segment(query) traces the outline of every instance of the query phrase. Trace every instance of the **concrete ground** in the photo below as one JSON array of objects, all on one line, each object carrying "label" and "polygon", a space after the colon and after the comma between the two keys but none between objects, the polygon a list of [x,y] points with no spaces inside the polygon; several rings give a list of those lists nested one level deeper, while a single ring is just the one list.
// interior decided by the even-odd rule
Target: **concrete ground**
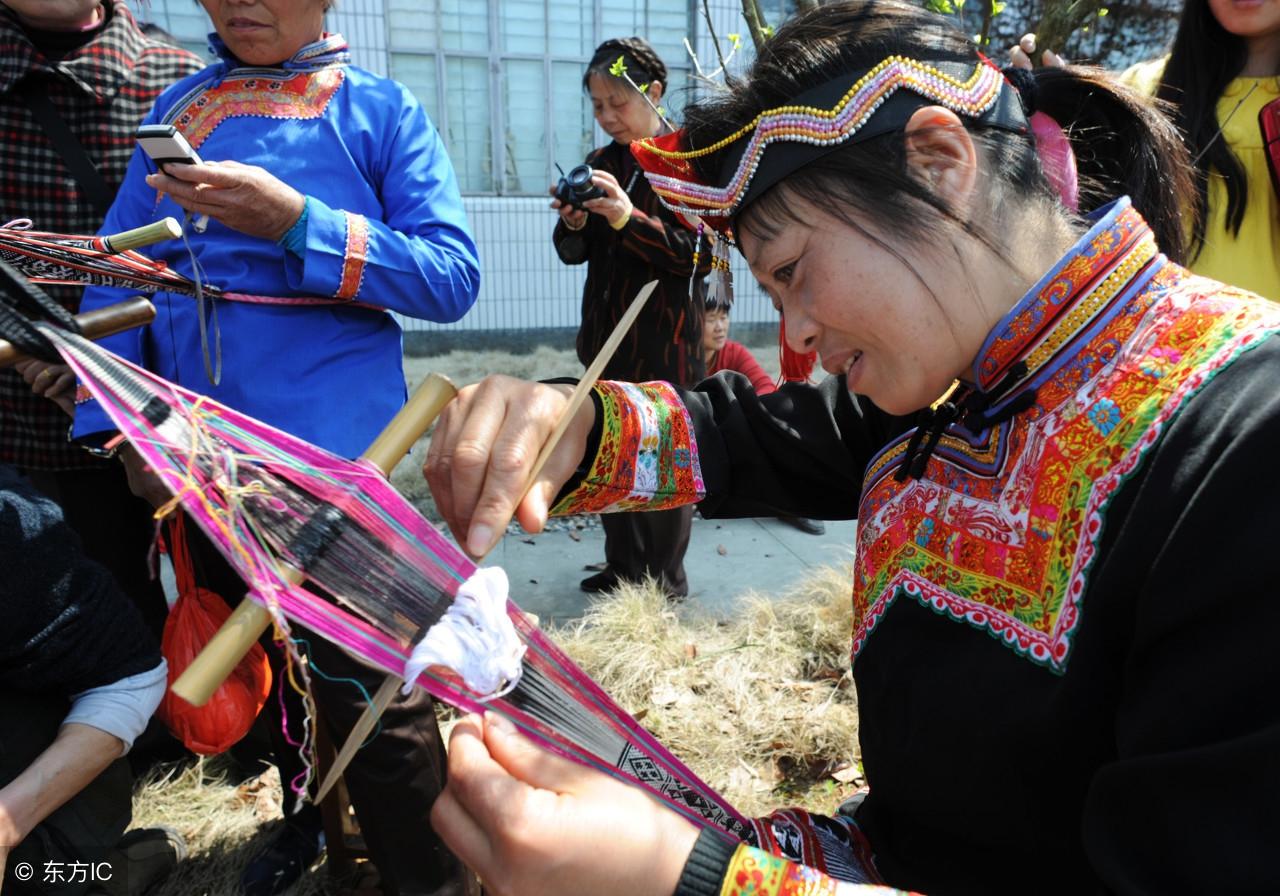
[{"label": "concrete ground", "polygon": [[[685,607],[725,618],[732,614],[736,601],[750,589],[764,595],[781,594],[797,584],[813,567],[846,563],[853,554],[855,520],[827,522],[825,535],[808,535],[776,519],[705,520],[695,516],[690,544],[685,563],[691,591]],[[595,525],[586,529],[549,531],[534,535],[509,533],[488,557],[486,562],[504,567],[509,577],[512,597],[521,608],[538,616],[543,625],[577,619],[596,597],[580,590],[579,581],[593,572],[583,567],[604,562],[604,530]]]}]

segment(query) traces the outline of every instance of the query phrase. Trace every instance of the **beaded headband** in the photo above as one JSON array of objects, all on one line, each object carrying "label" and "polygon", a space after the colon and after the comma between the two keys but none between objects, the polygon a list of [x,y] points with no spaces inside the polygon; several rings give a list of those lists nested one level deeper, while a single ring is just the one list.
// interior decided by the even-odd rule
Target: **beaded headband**
[{"label": "beaded headband", "polygon": [[[984,57],[974,66],[953,62],[926,63],[895,55],[887,58],[869,70],[847,74],[800,94],[792,104],[765,111],[738,131],[705,148],[688,149],[684,131],[632,142],[631,149],[663,205],[687,220],[698,219],[725,236],[737,211],[788,175],[845,145],[901,129],[917,109],[933,103],[988,125],[1026,134],[1028,126],[1015,90],[1004,90],[1004,75]],[[719,186],[699,182],[690,161],[725,149],[730,148],[720,169]]]}]

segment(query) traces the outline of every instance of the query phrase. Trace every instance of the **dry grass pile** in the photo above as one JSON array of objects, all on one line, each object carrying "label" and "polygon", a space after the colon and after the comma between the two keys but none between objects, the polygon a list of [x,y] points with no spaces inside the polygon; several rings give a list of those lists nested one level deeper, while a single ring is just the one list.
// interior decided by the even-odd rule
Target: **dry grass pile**
[{"label": "dry grass pile", "polygon": [[[188,766],[157,773],[135,790],[132,827],[142,828],[166,825],[177,829],[187,841],[190,856],[148,896],[230,896],[241,892],[239,882],[242,869],[273,840],[282,822],[280,780],[274,768],[239,785],[228,783],[217,756]],[[305,874],[290,892],[292,896],[326,896],[339,890],[321,868]]]},{"label": "dry grass pile", "polygon": [[848,657],[851,616],[848,569],[822,568],[780,599],[748,595],[736,620],[725,624],[674,613],[655,588],[623,587],[614,598],[599,603],[579,622],[552,632],[556,640],[606,690],[700,776],[744,813],[761,814],[784,803],[829,812],[861,783],[856,741],[857,721]]}]

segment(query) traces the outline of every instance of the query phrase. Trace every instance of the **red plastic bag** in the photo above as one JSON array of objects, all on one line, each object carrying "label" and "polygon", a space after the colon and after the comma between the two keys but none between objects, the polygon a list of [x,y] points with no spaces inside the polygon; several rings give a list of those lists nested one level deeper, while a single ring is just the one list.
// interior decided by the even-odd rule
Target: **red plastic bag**
[{"label": "red plastic bag", "polygon": [[[223,752],[241,739],[249,730],[270,693],[272,674],[264,649],[260,644],[256,643],[204,706],[197,708],[168,690],[156,712],[173,734],[195,753],[209,755]],[[231,608],[216,594],[195,584],[184,531],[184,516],[178,512],[171,525],[169,541],[179,596],[167,619],[162,638],[162,652],[168,664],[168,682],[170,687],[231,614]]]}]

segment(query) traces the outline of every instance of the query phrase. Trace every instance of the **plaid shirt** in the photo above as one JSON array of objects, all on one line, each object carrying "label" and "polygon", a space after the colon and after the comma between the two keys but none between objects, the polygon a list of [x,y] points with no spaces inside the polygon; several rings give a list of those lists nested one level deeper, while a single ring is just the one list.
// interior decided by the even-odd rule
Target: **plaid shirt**
[{"label": "plaid shirt", "polygon": [[[172,83],[205,67],[205,63],[189,51],[150,39],[142,33],[122,0],[117,0],[106,25],[91,41],[59,60],[49,60],[30,42],[11,10],[0,4],[0,183],[0,224],[16,218],[30,218],[37,230],[67,233],[96,233],[102,219],[87,200],[59,154],[14,88],[27,77],[41,80],[51,100],[96,165],[111,191],[118,189],[135,146],[134,132],[160,92]],[[33,395],[21,377],[11,370],[0,370],[0,460],[28,469],[87,469],[103,463],[67,441],[68,419],[53,403]],[[80,287],[48,287],[48,291],[73,310],[79,305]]]}]

